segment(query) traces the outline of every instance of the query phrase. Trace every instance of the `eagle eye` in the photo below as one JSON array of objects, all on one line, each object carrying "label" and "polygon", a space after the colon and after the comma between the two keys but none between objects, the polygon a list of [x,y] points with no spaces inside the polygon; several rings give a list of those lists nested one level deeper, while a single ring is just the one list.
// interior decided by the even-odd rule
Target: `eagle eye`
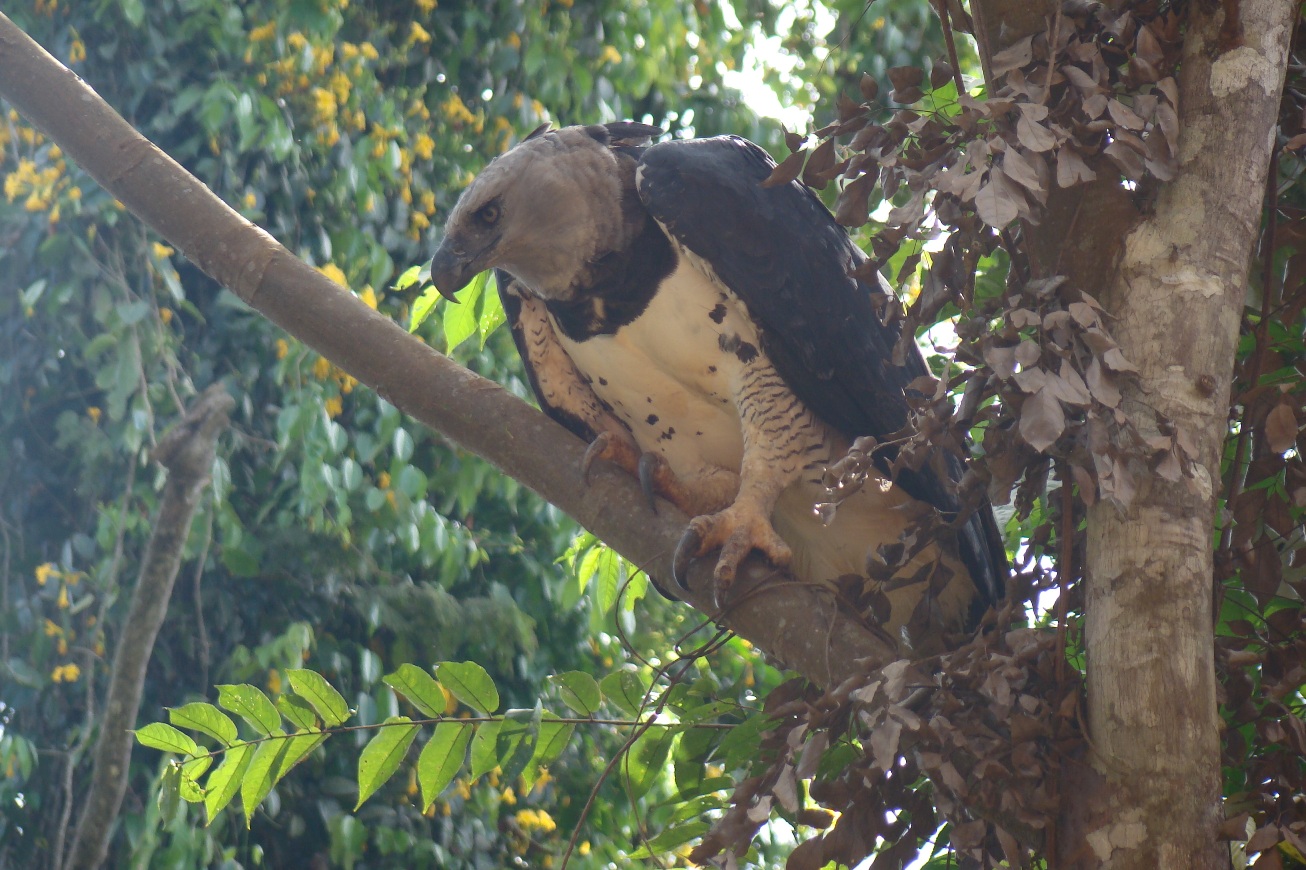
[{"label": "eagle eye", "polygon": [[475,218],[482,224],[488,227],[496,224],[500,218],[501,210],[499,203],[496,201],[492,201],[475,212]]}]

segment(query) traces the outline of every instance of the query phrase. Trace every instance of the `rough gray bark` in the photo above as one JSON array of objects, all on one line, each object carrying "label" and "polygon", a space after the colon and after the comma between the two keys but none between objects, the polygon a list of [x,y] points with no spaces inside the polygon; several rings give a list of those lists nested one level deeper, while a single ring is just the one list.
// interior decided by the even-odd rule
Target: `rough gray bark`
[{"label": "rough gray bark", "polygon": [[[613,468],[597,468],[588,487],[579,473],[585,445],[557,424],[498,386],[452,362],[317,272],[218,199],[199,181],[137,132],[85,84],[0,13],[0,95],[131,210],[203,270],[238,294],[240,298],[412,417],[486,459],[563,510],[653,577],[670,578],[671,555],[688,519],[664,501],[653,515],[635,481]],[[867,668],[864,658],[881,664],[899,658],[895,643],[839,613],[829,592],[793,582],[754,554],[741,570],[731,609],[718,620],[788,666],[821,685],[830,687]],[[711,593],[711,565],[700,559],[691,573],[687,602],[708,616],[716,616]]]},{"label": "rough gray bark", "polygon": [[221,385],[213,385],[196,400],[183,419],[160,442],[151,457],[169,471],[155,524],[114,657],[89,787],[68,857],[62,866],[68,870],[94,870],[106,859],[114,825],[126,788],[136,720],[154,642],[163,623],[191,523],[214,462],[217,438],[226,427],[234,402]]},{"label": "rough gray bark", "polygon": [[[1194,478],[1171,483],[1155,475],[1140,475],[1138,495],[1125,511],[1105,502],[1090,508],[1088,520],[1086,634],[1092,763],[1105,782],[1085,833],[1091,852],[1077,866],[1132,868],[1229,866],[1229,846],[1216,838],[1222,820],[1219,731],[1213,658],[1212,537],[1234,357],[1254,241],[1257,235],[1296,5],[1286,0],[1242,0],[1241,4],[1190,4],[1180,74],[1179,176],[1163,187],[1153,209],[1126,237],[1119,265],[1103,302],[1114,315],[1113,334],[1140,373],[1123,406],[1146,437],[1174,425],[1196,446]],[[1219,44],[1225,9],[1241,14],[1242,45]]]}]

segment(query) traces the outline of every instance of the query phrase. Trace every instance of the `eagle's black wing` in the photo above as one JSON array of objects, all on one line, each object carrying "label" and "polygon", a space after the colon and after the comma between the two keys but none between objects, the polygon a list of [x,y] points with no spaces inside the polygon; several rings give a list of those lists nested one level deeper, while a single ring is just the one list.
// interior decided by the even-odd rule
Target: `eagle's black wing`
[{"label": "eagle's black wing", "polygon": [[[907,422],[906,384],[928,371],[919,353],[909,353],[905,366],[895,366],[890,359],[900,331],[883,323],[872,308],[872,289],[848,274],[867,259],[812,191],[796,182],[769,188],[760,186],[776,165],[761,148],[739,137],[668,141],[649,147],[641,157],[639,193],[650,213],[684,246],[708,263],[720,280],[741,299],[759,325],[764,349],[791,389],[818,417],[850,436],[871,435],[882,439],[902,429]],[[991,510],[986,506],[974,514],[958,533],[960,554],[978,588],[991,602],[1001,596],[1007,561]],[[952,515],[959,509],[951,487],[926,465],[919,471],[904,469],[895,480],[909,495]],[[945,457],[950,478],[958,480],[963,470],[959,459]]]}]

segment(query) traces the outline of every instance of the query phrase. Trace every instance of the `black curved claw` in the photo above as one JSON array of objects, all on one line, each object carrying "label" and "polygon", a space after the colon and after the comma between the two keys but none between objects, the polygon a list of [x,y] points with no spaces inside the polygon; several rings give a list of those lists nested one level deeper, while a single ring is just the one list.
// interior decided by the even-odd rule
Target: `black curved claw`
[{"label": "black curved claw", "polygon": [[672,578],[675,585],[684,592],[688,593],[689,589],[686,580],[691,563],[698,554],[702,541],[701,534],[691,525],[686,530],[678,542],[673,558],[672,569]]},{"label": "black curved claw", "polygon": [[590,483],[590,474],[593,463],[603,452],[606,448],[609,438],[608,433],[601,433],[589,444],[583,456],[581,466],[583,482],[587,487]]},{"label": "black curved claw", "polygon": [[638,476],[641,487],[651,511],[655,514],[657,513],[656,500],[656,494],[654,486],[654,474],[659,464],[660,456],[650,452],[646,452],[641,455],[638,465]]}]

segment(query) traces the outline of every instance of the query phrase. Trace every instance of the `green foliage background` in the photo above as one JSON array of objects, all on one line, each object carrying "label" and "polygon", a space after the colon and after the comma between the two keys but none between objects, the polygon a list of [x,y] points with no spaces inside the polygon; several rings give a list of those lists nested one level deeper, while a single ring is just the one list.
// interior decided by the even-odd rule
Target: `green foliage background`
[{"label": "green foliage background", "polygon": [[[162,483],[148,450],[193,394],[220,379],[238,402],[150,670],[141,722],[164,720],[164,707],[213,696],[213,683],[250,683],[278,693],[289,670],[310,666],[331,678],[364,725],[412,711],[381,679],[402,664],[471,659],[487,667],[511,708],[558,696],[545,677],[577,669],[600,677],[623,668],[649,682],[693,623],[634,581],[623,597],[626,570],[547,504],[416,426],[339,370],[278,331],[156,239],[12,111],[0,118],[0,283],[0,845],[0,866],[45,866],[69,835],[65,813],[75,820],[105,674]],[[442,216],[481,165],[536,125],[637,118],[703,135],[734,131],[776,147],[778,127],[760,122],[722,80],[752,42],[776,31],[800,65],[790,78],[765,73],[785,102],[802,104],[860,72],[919,58],[934,38],[926,12],[860,29],[861,4],[836,9],[848,62],[838,68],[821,62],[823,37],[810,10],[782,15],[780,2],[436,1],[36,0],[8,14],[150,137],[250,219],[385,313],[406,321],[408,301],[388,289],[400,271],[427,256]],[[112,863],[137,867],[550,867],[622,733],[584,728],[544,781],[459,778],[424,815],[411,777],[400,776],[355,813],[357,759],[341,740],[316,753],[275,789],[246,829],[238,813],[224,812],[207,829],[196,807],[156,805],[161,755],[138,748]],[[715,743],[684,740],[642,796],[629,797],[619,776],[604,780],[572,867],[605,867],[639,847],[641,837],[720,805],[726,755],[705,761]],[[734,722],[779,678],[736,640],[686,674],[681,700],[715,699]],[[509,338],[500,331],[452,351],[475,369],[527,395]],[[426,337],[440,346],[445,335],[432,323]]]}]

